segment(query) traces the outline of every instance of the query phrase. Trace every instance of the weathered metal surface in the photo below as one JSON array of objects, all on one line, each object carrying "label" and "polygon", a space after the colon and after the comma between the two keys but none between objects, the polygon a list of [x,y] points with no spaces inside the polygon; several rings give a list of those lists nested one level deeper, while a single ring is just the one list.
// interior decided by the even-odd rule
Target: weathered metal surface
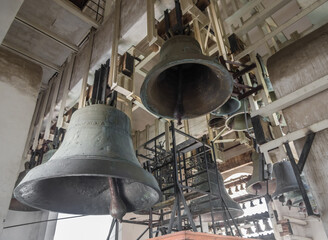
[{"label": "weathered metal surface", "polygon": [[[223,220],[226,211],[227,218],[235,218],[243,215],[243,211],[237,202],[231,199],[226,190],[223,179],[219,171],[217,175],[212,169],[208,172],[210,180],[208,180],[211,185],[211,193],[217,195],[211,197],[213,203],[210,203],[210,197],[208,196],[203,197],[196,199],[191,202],[190,207],[191,213],[195,216],[201,215],[202,221],[205,222],[212,222],[211,209],[211,204],[213,208],[213,217],[215,221]],[[203,191],[208,191],[209,187],[208,184],[202,184],[201,187]]]},{"label": "weathered metal surface", "polygon": [[124,113],[112,107],[104,105],[93,105],[78,110],[73,115],[64,140],[59,149],[49,161],[31,170],[15,190],[15,196],[19,201],[36,208],[59,212],[78,214],[110,214],[111,196],[108,179],[115,178],[118,192],[128,212],[148,208],[159,201],[161,193],[155,178],[149,173],[142,169],[135,155],[130,134],[130,120]]},{"label": "weathered metal surface", "polygon": [[237,99],[233,97],[231,97],[224,105],[217,109],[211,112],[211,114],[215,115],[221,117],[219,116],[231,115],[235,113],[239,110],[241,106],[241,102]]},{"label": "weathered metal surface", "polygon": [[264,164],[263,159],[263,155],[253,151],[252,155],[253,167],[253,171],[251,179],[247,182],[246,187],[246,191],[251,194],[256,195],[264,195],[268,193],[271,194],[276,190],[276,183],[275,179],[269,180],[268,179],[268,184],[267,186],[267,182],[264,178],[263,165]]},{"label": "weathered metal surface", "polygon": [[273,197],[281,195],[281,194],[293,191],[299,190],[299,187],[294,173],[290,162],[288,161],[282,161],[274,164],[273,169],[277,182],[276,190],[272,195]]},{"label": "weathered metal surface", "polygon": [[183,119],[194,118],[210,112],[222,106],[229,98],[232,92],[233,83],[231,74],[214,59],[202,54],[199,44],[195,39],[189,36],[175,36],[165,42],[160,53],[160,62],[154,67],[148,73],[141,88],[141,99],[146,108],[153,113],[159,116],[172,119]]},{"label": "weathered metal surface", "polygon": [[227,128],[231,129],[235,131],[245,131],[249,130],[253,128],[249,111],[248,101],[244,99],[241,101],[240,109],[239,107],[238,111],[228,117],[225,124]]},{"label": "weathered metal surface", "polygon": [[[9,209],[15,211],[22,211],[26,212],[35,211],[39,211],[39,209],[36,209],[26,205],[20,202],[13,196],[12,197],[10,203]],[[27,169],[19,173],[19,175],[15,184],[15,187],[19,184],[26,175],[28,173],[29,169]]]}]

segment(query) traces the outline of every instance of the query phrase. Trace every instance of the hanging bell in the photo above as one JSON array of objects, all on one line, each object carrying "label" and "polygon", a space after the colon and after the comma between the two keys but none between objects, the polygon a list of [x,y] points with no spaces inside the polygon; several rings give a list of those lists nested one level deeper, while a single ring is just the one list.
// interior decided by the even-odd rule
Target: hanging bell
[{"label": "hanging bell", "polygon": [[244,209],[245,211],[246,207],[245,203],[242,203],[242,209]]},{"label": "hanging bell", "polygon": [[239,192],[239,189],[237,184],[235,187],[235,192]]},{"label": "hanging bell", "polygon": [[251,117],[249,113],[248,101],[244,99],[239,102],[241,103],[240,107],[237,112],[236,112],[228,117],[225,124],[227,128],[231,129],[235,131],[245,131],[250,130],[253,128],[251,120]]},{"label": "hanging bell", "polygon": [[268,219],[263,219],[263,223],[265,228],[264,231],[271,231],[272,229],[272,227],[271,227],[269,222]]},{"label": "hanging bell", "polygon": [[250,203],[250,207],[255,207],[256,206],[251,199]]},{"label": "hanging bell", "polygon": [[225,126],[225,121],[227,120],[223,117],[217,116],[210,114],[210,118],[208,122],[209,127],[219,129],[217,128],[221,128]]},{"label": "hanging bell", "polygon": [[228,193],[229,195],[233,195],[232,189],[229,187],[228,189]]},{"label": "hanging bell", "polygon": [[[14,193],[11,199],[9,209],[15,211],[39,211],[39,209],[33,208],[18,201],[14,196]],[[27,161],[25,164],[25,170],[19,173],[19,175],[15,184],[15,189],[30,170],[29,168],[29,164]],[[42,155],[42,163],[43,164],[49,160],[55,152],[57,150],[49,150],[49,151]]]},{"label": "hanging bell", "polygon": [[247,230],[246,234],[251,235],[249,234],[254,234],[254,232],[252,228],[253,227],[250,227],[245,230]]},{"label": "hanging bell", "polygon": [[[33,208],[18,201],[13,195],[10,202],[9,209],[9,210],[16,211],[21,211],[28,212],[35,211],[39,211],[39,209]],[[20,172],[15,184],[15,187],[19,184],[26,175],[28,173],[29,169],[25,169],[24,171]]]},{"label": "hanging bell", "polygon": [[[219,221],[224,219],[225,213],[227,218],[235,218],[243,215],[243,211],[239,205],[239,204],[232,200],[228,194],[224,186],[224,182],[222,177],[219,171],[217,176],[215,172],[217,170],[211,169],[209,171],[209,177],[211,180],[211,192],[217,196],[212,196],[212,201],[213,213],[214,221]],[[191,214],[196,216],[200,215],[203,222],[212,222],[211,209],[211,205],[209,196],[205,196],[194,200],[191,202],[190,207]],[[209,191],[209,187],[206,189],[201,189],[204,191]],[[218,175],[218,181],[212,181],[217,178]],[[228,208],[229,212],[226,210]]]},{"label": "hanging bell", "polygon": [[231,97],[226,103],[219,108],[211,112],[211,114],[216,116],[221,117],[228,115],[230,116],[231,115],[235,113],[239,110],[241,106],[241,102],[236,98],[235,97]]},{"label": "hanging bell", "polygon": [[[252,176],[250,180],[247,182],[246,187],[246,191],[250,194],[262,196],[266,194],[268,190],[268,193],[271,194],[275,191],[276,187],[276,181],[274,180],[268,180],[268,184],[267,186],[267,182],[264,178],[264,158],[263,154],[260,154],[254,151],[252,154],[253,170]],[[268,185],[268,189],[267,188]]]},{"label": "hanging bell", "polygon": [[273,197],[278,196],[282,194],[287,192],[299,190],[299,187],[290,161],[280,161],[282,162],[278,162],[273,165],[273,169],[276,179],[276,190],[272,195]]},{"label": "hanging bell", "polygon": [[255,223],[254,221],[255,228],[257,233],[259,233],[263,232],[263,230],[260,225],[258,221],[256,221]]},{"label": "hanging bell", "polygon": [[92,215],[111,214],[114,218],[121,219],[125,213],[143,209],[148,209],[159,200],[161,193],[155,178],[141,167],[136,157],[130,135],[130,120],[124,113],[112,107],[105,105],[92,105],[78,110],[73,114],[65,137],[60,147],[49,161],[32,169],[15,189],[15,196],[20,202],[36,208],[65,213]]},{"label": "hanging bell", "polygon": [[231,74],[213,58],[203,55],[199,44],[193,37],[182,35],[174,36],[164,43],[160,52],[160,62],[149,71],[141,87],[140,96],[143,103],[148,110],[158,116],[171,119],[183,119],[194,118],[210,112],[222,106],[229,98],[232,92],[233,84],[233,80]]}]

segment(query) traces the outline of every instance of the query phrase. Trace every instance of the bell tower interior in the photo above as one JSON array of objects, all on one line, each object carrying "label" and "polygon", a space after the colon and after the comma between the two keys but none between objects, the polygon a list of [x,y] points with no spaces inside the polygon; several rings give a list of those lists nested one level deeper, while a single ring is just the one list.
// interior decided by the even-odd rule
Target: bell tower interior
[{"label": "bell tower interior", "polygon": [[0,218],[0,240],[59,240],[74,239],[116,240],[213,239],[328,240],[328,106],[328,0],[25,0],[1,0],[0,5],[0,107]]}]

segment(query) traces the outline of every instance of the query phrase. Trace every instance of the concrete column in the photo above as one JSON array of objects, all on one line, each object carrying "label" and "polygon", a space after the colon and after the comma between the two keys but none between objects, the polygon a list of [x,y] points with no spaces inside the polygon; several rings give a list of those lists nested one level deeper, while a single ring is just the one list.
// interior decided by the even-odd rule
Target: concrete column
[{"label": "concrete column", "polygon": [[[299,89],[324,76],[328,75],[328,23],[312,33],[281,50],[268,59],[268,69],[270,76],[277,98],[282,97]],[[311,148],[304,170],[304,174],[309,184],[309,188],[317,203],[323,226],[328,236],[328,170],[328,150],[327,146],[328,138],[328,129],[317,133]],[[301,129],[328,118],[328,91],[326,90],[283,110],[284,115],[290,132]],[[305,140],[304,138],[294,142],[297,151],[300,156]],[[313,239],[321,234],[317,231],[311,231],[310,234],[314,234]]]},{"label": "concrete column", "polygon": [[3,227],[3,222],[6,218],[11,197],[15,182],[19,172],[22,161],[22,157],[37,98],[39,90],[42,74],[42,69],[41,67],[18,56],[0,47],[0,94],[1,98],[0,105],[0,110],[1,114],[0,121],[0,183],[0,237]]}]

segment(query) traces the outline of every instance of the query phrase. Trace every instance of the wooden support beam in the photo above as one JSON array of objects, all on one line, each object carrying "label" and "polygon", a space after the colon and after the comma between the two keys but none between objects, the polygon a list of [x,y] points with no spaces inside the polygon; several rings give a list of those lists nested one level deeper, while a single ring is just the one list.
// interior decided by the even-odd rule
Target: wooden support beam
[{"label": "wooden support beam", "polygon": [[237,55],[236,55],[234,59],[237,60],[241,59],[241,58],[257,49],[258,47],[279,33],[305,16],[326,2],[328,1],[326,0],[318,0],[305,9],[300,12],[286,22],[281,25],[270,33],[266,35],[261,39],[255,43],[246,48],[246,49]]},{"label": "wooden support beam", "polygon": [[155,26],[155,15],[154,6],[155,0],[147,0],[147,38],[149,45],[150,46],[156,42],[158,38],[157,33]]},{"label": "wooden support beam", "polygon": [[118,44],[120,37],[120,29],[121,9],[121,0],[116,0],[115,3],[115,14],[113,24],[113,39],[111,51],[110,66],[110,70],[108,78],[108,84],[111,88],[113,85],[113,83],[117,81],[117,75],[118,75],[117,71],[118,51]]},{"label": "wooden support beam", "polygon": [[73,71],[73,67],[75,62],[75,58],[76,56],[77,55],[74,54],[70,55],[67,61],[67,66],[64,70],[63,77],[63,94],[61,102],[60,111],[59,109],[58,117],[56,125],[57,128],[62,128],[63,126],[63,118],[64,114],[69,91],[69,86],[70,84]]},{"label": "wooden support beam", "polygon": [[93,46],[94,39],[95,29],[91,29],[90,34],[90,38],[89,38],[86,60],[85,65],[83,71],[84,71],[83,76],[81,90],[80,98],[79,99],[79,103],[78,107],[79,109],[85,106],[86,98],[86,94],[87,82],[90,68],[91,58],[92,58]]},{"label": "wooden support beam", "polygon": [[64,66],[59,73],[59,75],[53,80],[55,81],[53,90],[52,97],[50,105],[49,114],[46,124],[46,126],[44,136],[44,140],[49,140],[50,134],[51,125],[54,112],[55,108],[56,101],[58,96],[60,83],[62,82],[62,78],[64,69]]}]

